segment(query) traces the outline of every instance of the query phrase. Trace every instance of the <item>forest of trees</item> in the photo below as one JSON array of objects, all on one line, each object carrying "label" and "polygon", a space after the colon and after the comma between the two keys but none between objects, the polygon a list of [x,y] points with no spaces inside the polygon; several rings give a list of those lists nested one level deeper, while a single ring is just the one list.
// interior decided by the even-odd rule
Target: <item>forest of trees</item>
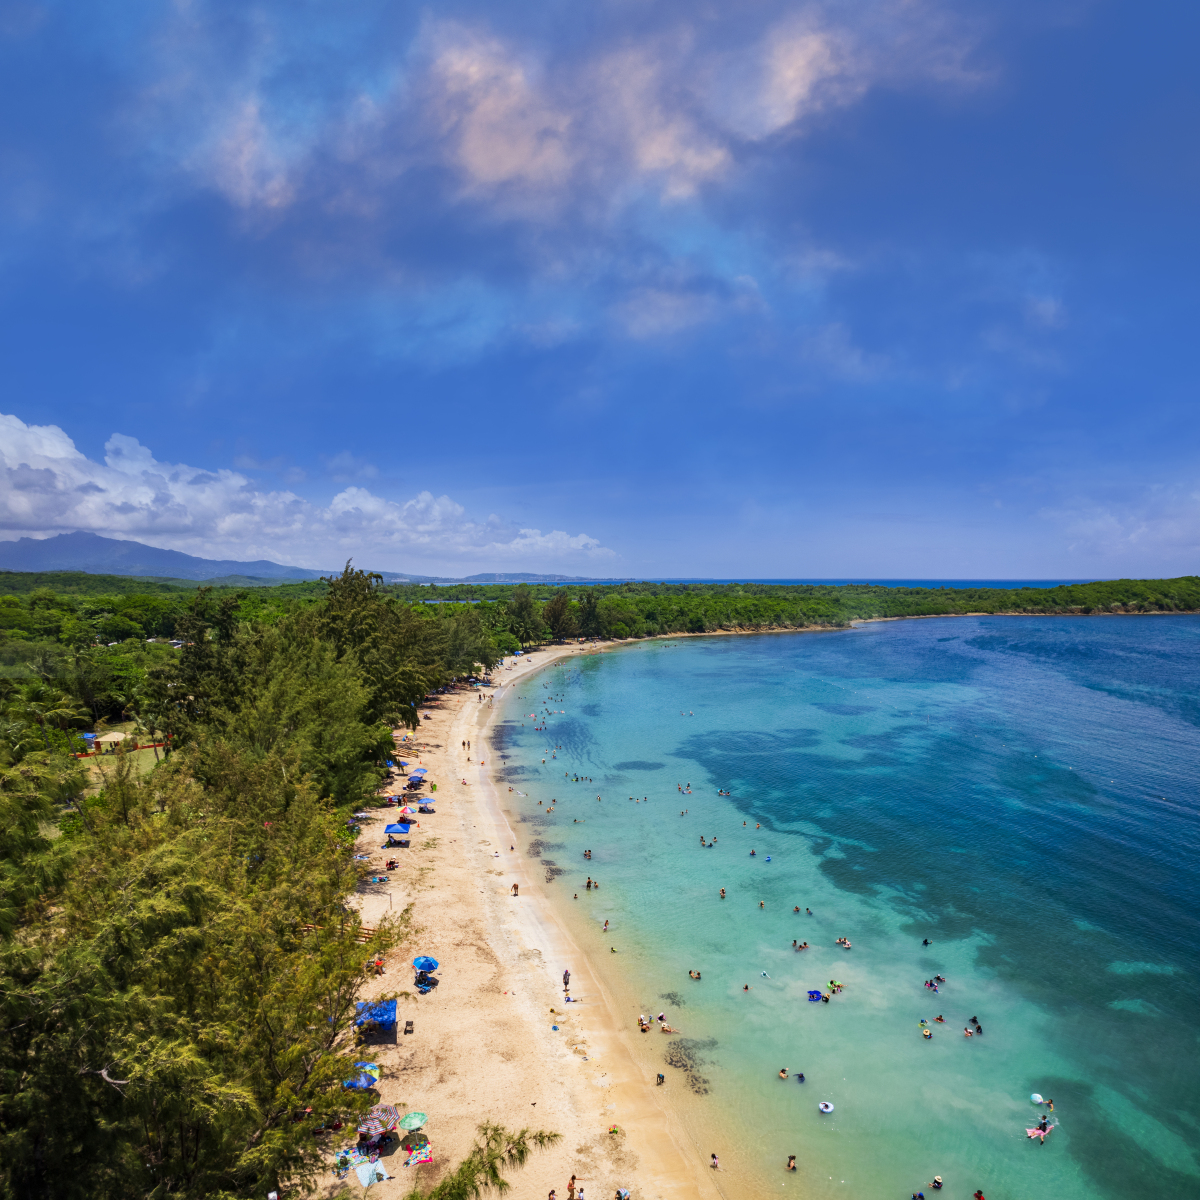
[{"label": "forest of trees", "polygon": [[[428,689],[493,661],[493,641],[474,609],[464,606],[435,620],[383,593],[374,579],[349,569],[317,590],[262,606],[249,597],[200,589],[155,607],[144,594],[94,606],[35,590],[15,606],[6,629],[0,769],[0,1193],[6,1200],[260,1197],[282,1184],[301,1189],[329,1168],[329,1141],[313,1131],[372,1102],[342,1089],[355,1058],[352,1021],[368,958],[405,941],[408,912],[367,932],[347,902],[360,882],[346,815],[375,798],[395,725],[415,726]],[[78,729],[94,727],[98,710],[168,735],[164,758],[140,776],[124,753],[107,757],[100,787],[71,752]],[[483,1127],[476,1148],[430,1194],[436,1200],[465,1200],[554,1135]],[[146,629],[161,621],[182,644],[93,644],[78,629],[97,630],[118,611]]]},{"label": "forest of trees", "polygon": [[[948,588],[890,587],[869,584],[827,585],[625,583],[609,585],[382,585],[372,581],[382,599],[409,620],[426,623],[432,640],[460,638],[468,626],[499,655],[546,641],[574,637],[634,638],[678,633],[844,626],[859,619],[973,613],[1012,614],[1120,614],[1200,611],[1200,576],[1163,580],[1121,580],[1036,588]],[[72,573],[29,575],[0,572],[0,674],[37,661],[40,676],[70,676],[74,692],[95,719],[116,717],[139,679],[167,653],[164,641],[181,639],[196,587]],[[329,583],[318,581],[249,589],[217,588],[208,590],[213,604],[237,596],[239,620],[271,627],[329,599]]]}]

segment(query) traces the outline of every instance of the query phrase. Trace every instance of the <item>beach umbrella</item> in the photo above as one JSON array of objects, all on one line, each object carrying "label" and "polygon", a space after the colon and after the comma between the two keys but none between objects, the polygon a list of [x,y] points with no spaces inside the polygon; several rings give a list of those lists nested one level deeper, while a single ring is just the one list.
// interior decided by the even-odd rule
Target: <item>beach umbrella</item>
[{"label": "beach umbrella", "polygon": [[355,1090],[369,1090],[375,1087],[381,1076],[381,1069],[378,1064],[361,1062],[353,1064],[358,1074],[352,1079],[344,1081],[343,1086],[348,1089]]},{"label": "beach umbrella", "polygon": [[358,1131],[373,1136],[392,1129],[396,1127],[400,1119],[400,1115],[397,1109],[391,1105],[381,1104],[373,1107],[366,1113],[362,1122],[358,1127]]},{"label": "beach umbrella", "polygon": [[431,957],[427,956],[418,956],[413,963],[414,968],[419,971],[433,971],[437,970],[439,965],[437,961]]},{"label": "beach umbrella", "polygon": [[421,1112],[408,1112],[399,1122],[399,1126],[406,1130],[413,1131],[422,1128],[427,1121],[427,1117],[425,1113]]},{"label": "beach umbrella", "polygon": [[422,776],[428,773],[428,769],[422,767],[413,770],[410,774],[411,777],[415,777]]}]

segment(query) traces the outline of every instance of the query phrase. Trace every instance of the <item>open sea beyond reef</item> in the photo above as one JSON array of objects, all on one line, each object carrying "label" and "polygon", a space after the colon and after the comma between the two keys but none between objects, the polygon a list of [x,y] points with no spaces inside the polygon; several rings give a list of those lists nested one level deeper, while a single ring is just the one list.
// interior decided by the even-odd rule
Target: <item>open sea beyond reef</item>
[{"label": "open sea beyond reef", "polygon": [[[631,1032],[638,1013],[665,1013],[681,1036],[631,1034],[649,1081],[661,1070],[701,1159],[717,1151],[727,1194],[800,1193],[807,1197],[906,1198],[942,1175],[946,1200],[967,1200],[978,1187],[992,1200],[1200,1197],[1200,820],[1200,616],[1135,618],[967,618],[874,624],[838,632],[649,641],[552,667],[506,692],[496,736],[523,850],[545,864],[554,901],[598,968]],[[1025,1136],[1042,1111],[1029,1102],[1034,1091],[1054,1100],[1054,1129],[1043,1146]],[[806,999],[834,978],[846,985],[828,1004]],[[938,973],[948,980],[934,995],[923,984]],[[799,1157],[796,1176],[783,1170],[789,1152]],[[984,1036],[963,1037],[972,1015]]]}]

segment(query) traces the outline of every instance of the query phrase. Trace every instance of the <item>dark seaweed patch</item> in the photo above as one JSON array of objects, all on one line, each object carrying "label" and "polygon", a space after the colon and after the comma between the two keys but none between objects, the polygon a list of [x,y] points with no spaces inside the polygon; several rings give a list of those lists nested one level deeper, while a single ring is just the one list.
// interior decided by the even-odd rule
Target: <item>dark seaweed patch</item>
[{"label": "dark seaweed patch", "polygon": [[700,1069],[706,1061],[700,1052],[715,1048],[717,1044],[716,1039],[677,1039],[669,1043],[664,1059],[668,1066],[685,1071],[687,1084],[695,1094],[701,1095],[708,1094],[710,1080],[700,1074]]}]

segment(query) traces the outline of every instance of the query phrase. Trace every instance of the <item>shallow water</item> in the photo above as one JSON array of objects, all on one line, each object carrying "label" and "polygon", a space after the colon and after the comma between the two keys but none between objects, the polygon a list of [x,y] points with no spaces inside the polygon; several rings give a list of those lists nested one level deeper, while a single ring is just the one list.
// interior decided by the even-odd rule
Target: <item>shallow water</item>
[{"label": "shallow water", "polygon": [[[634,1045],[650,1079],[662,1070],[702,1159],[719,1152],[727,1190],[863,1198],[907,1196],[942,1175],[945,1196],[1106,1197],[1200,1195],[1199,847],[1200,617],[1142,618],[971,618],[880,623],[845,632],[653,641],[549,669],[508,694],[497,735],[527,851],[545,863],[555,900],[602,972],[623,1016],[663,1011],[682,1036],[644,1035]],[[1038,1116],[1030,1092],[1054,1098],[1056,1127],[1044,1146],[1025,1138]],[[808,1002],[806,991],[844,983],[828,1004]],[[543,733],[527,714],[556,709]],[[948,979],[935,996],[922,985],[937,973]],[[798,1154],[797,1175],[783,1172],[787,1154]],[[985,1034],[962,1036],[974,1014]]]}]

